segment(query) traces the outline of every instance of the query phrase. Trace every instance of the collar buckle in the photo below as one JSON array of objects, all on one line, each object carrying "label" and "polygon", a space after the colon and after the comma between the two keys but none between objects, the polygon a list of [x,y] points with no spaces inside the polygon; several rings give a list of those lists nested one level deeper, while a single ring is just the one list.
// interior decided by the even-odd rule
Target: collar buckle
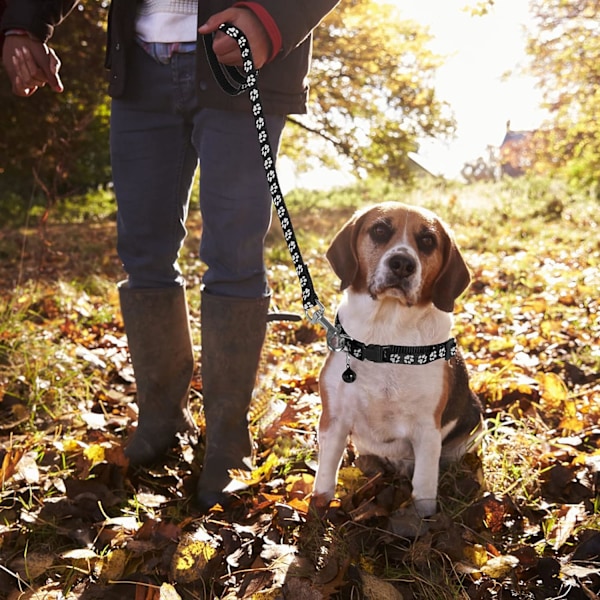
[{"label": "collar buckle", "polygon": [[365,360],[373,362],[384,362],[384,353],[383,346],[373,344],[369,344],[364,347],[364,351],[363,356]]}]

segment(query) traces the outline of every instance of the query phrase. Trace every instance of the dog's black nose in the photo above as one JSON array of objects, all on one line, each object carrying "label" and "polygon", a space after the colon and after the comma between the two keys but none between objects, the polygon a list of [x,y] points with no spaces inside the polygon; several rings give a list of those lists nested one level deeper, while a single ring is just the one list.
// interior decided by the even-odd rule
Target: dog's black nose
[{"label": "dog's black nose", "polygon": [[414,258],[404,253],[398,253],[389,257],[388,262],[387,260],[388,267],[393,274],[400,279],[404,279],[409,277],[415,273],[416,269],[416,262]]}]

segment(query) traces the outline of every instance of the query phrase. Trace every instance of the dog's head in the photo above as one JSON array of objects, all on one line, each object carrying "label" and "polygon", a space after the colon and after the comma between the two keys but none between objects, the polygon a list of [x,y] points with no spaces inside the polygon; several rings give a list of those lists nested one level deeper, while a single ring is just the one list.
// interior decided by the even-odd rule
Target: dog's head
[{"label": "dog's head", "polygon": [[358,212],[342,227],[333,240],[327,252],[327,257],[334,271],[341,280],[341,289],[351,288],[357,291],[368,293],[375,299],[386,297],[396,298],[406,306],[421,305],[432,302],[439,309],[446,312],[453,312],[455,299],[465,290],[470,281],[469,271],[447,226],[431,211],[394,202],[386,202]]}]

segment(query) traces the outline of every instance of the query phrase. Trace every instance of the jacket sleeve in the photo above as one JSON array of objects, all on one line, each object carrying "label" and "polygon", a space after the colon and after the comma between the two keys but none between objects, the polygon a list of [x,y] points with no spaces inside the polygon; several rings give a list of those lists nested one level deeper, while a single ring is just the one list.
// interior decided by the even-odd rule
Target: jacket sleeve
[{"label": "jacket sleeve", "polygon": [[77,4],[80,0],[9,0],[0,25],[0,30],[5,31],[11,29],[23,29],[29,32],[42,41],[47,42],[53,34],[55,26],[59,24]]},{"label": "jacket sleeve", "polygon": [[258,4],[262,5],[274,20],[280,32],[282,43],[281,51],[284,56],[288,54],[298,46],[310,35],[313,30],[337,4],[340,0],[252,0]]}]

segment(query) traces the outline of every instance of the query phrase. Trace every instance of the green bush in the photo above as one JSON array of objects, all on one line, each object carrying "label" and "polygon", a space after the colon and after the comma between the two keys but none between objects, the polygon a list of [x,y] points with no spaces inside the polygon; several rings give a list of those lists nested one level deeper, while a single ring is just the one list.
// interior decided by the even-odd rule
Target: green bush
[{"label": "green bush", "polygon": [[108,98],[106,94],[104,59],[106,8],[101,2],[91,2],[81,6],[57,29],[51,44],[63,62],[61,74],[66,90],[60,95],[44,87],[30,98],[14,97],[4,73],[0,79],[0,132],[0,211],[3,223],[22,222],[30,207],[44,207],[55,204],[65,197],[82,194],[106,185],[111,181],[108,137],[109,117]]}]

